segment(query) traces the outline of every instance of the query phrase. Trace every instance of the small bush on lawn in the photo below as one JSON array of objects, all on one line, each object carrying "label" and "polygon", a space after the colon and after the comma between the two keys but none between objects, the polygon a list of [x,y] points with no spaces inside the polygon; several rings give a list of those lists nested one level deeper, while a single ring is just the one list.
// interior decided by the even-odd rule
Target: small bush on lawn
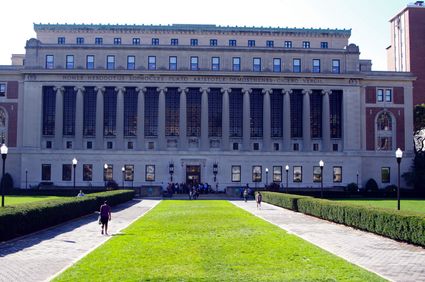
[{"label": "small bush on lawn", "polygon": [[133,198],[134,190],[121,190],[119,191],[105,192],[92,194],[88,196],[57,199],[46,201],[36,202],[1,208],[0,209],[0,241],[7,240],[59,224],[66,221],[86,215],[98,210],[101,204],[107,199],[111,206],[128,201]]}]

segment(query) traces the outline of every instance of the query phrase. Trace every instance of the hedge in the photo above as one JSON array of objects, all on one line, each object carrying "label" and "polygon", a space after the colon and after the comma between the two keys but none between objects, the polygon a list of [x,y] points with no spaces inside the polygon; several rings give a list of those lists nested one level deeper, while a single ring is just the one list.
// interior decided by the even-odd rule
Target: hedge
[{"label": "hedge", "polygon": [[132,199],[134,195],[134,190],[121,190],[116,191],[96,193],[82,197],[76,197],[36,202],[0,208],[0,241],[3,241],[27,234],[62,223],[66,221],[80,217],[97,211],[102,203],[107,200],[110,205],[114,205],[128,201]]},{"label": "hedge", "polygon": [[263,192],[263,200],[268,203],[293,210],[334,222],[342,224],[377,234],[393,239],[403,241],[421,246],[425,246],[425,216],[407,211],[398,211],[387,209],[360,206],[354,204],[337,202],[328,200],[309,197],[267,192]]}]

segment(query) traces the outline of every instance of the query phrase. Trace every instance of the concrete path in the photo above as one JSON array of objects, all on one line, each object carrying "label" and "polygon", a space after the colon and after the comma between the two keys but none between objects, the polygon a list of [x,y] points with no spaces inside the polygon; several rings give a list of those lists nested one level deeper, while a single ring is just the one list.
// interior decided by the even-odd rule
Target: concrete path
[{"label": "concrete path", "polygon": [[4,282],[19,281],[47,281],[68,267],[118,233],[124,228],[158,204],[159,200],[134,200],[112,208],[112,219],[108,230],[109,236],[101,235],[100,233],[101,229],[98,223],[96,214],[80,218],[64,224],[17,239],[0,244],[0,281]]},{"label": "concrete path", "polygon": [[263,219],[324,249],[350,262],[360,266],[385,278],[392,281],[412,282],[425,281],[425,249],[404,243],[399,242],[380,236],[323,220],[288,210],[264,203],[262,205],[262,209],[258,210],[254,201],[250,201],[246,203],[243,201],[230,201],[235,205],[242,208],[255,215]]}]

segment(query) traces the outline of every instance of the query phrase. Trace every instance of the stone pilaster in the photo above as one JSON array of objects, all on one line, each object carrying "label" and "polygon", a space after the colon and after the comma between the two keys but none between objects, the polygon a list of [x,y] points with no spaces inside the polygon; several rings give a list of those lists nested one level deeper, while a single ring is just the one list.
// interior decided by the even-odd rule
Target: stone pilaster
[{"label": "stone pilaster", "polygon": [[208,100],[208,93],[211,91],[207,88],[203,88],[201,89],[200,89],[202,93],[201,102],[201,150],[206,151],[204,150],[209,150],[209,121]]},{"label": "stone pilaster", "polygon": [[138,150],[143,150],[145,149],[144,142],[144,94],[147,90],[146,88],[142,88],[136,87],[136,91],[138,94],[137,116],[137,136],[136,143],[137,141],[136,148]]},{"label": "stone pilaster", "polygon": [[230,89],[221,89],[222,97],[222,146],[222,150],[226,151],[230,150],[229,137],[229,95]]},{"label": "stone pilaster", "polygon": [[62,87],[55,87],[54,90],[56,91],[55,112],[55,137],[54,148],[57,149],[63,149],[63,98],[64,88]]},{"label": "stone pilaster", "polygon": [[284,95],[283,110],[283,150],[285,151],[289,151],[292,149],[290,148],[291,142],[291,116],[290,99],[290,95],[292,92],[292,90],[282,90],[282,94]]},{"label": "stone pilaster", "polygon": [[158,149],[161,150],[165,150],[166,148],[165,127],[165,122],[166,118],[165,116],[166,112],[165,105],[165,91],[167,91],[167,89],[161,88],[156,90],[159,92],[159,96],[158,103],[159,103],[158,108]]},{"label": "stone pilaster", "polygon": [[124,149],[124,96],[124,92],[126,91],[124,87],[116,87],[115,91],[119,92],[117,94],[117,99],[116,120],[116,136],[115,147],[118,151]]},{"label": "stone pilaster", "polygon": [[186,150],[187,148],[187,106],[186,95],[190,89],[186,88],[179,88],[180,96],[180,107],[179,132],[179,146],[181,150]]},{"label": "stone pilaster", "polygon": [[84,96],[85,88],[83,87],[76,87],[73,89],[77,92],[76,101],[76,107],[75,128],[75,137],[74,148],[78,150],[83,149],[83,129],[84,107],[84,99],[83,94]]},{"label": "stone pilaster", "polygon": [[311,151],[311,128],[310,107],[310,94],[313,92],[310,90],[303,90],[303,96],[304,94],[303,101],[303,151]]},{"label": "stone pilaster", "polygon": [[322,114],[322,151],[330,151],[330,114],[329,95],[331,94],[331,90],[323,90],[322,93],[323,94],[322,99],[322,107],[323,105]]},{"label": "stone pilaster", "polygon": [[242,92],[244,93],[243,96],[243,150],[247,151],[250,150],[250,141],[251,135],[250,137],[251,132],[250,123],[251,118],[250,113],[250,93],[253,91],[250,89],[243,89]]},{"label": "stone pilaster", "polygon": [[96,125],[95,140],[96,146],[95,148],[99,150],[103,150],[104,148],[103,138],[104,134],[104,94],[105,88],[103,87],[97,87],[96,86],[95,91],[97,91],[96,102]]},{"label": "stone pilaster", "polygon": [[270,151],[271,149],[271,116],[270,99],[270,95],[272,91],[271,89],[263,89],[262,92],[264,94],[263,99],[263,151]]}]

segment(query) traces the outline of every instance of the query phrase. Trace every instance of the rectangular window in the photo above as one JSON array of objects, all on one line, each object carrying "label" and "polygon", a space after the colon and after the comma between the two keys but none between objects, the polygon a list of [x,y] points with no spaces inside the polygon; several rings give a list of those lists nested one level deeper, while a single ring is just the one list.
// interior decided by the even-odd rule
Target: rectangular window
[{"label": "rectangular window", "polygon": [[321,42],[320,47],[320,48],[325,49],[329,48],[328,47],[328,42]]},{"label": "rectangular window", "polygon": [[240,182],[241,180],[241,166],[239,165],[232,165],[231,170],[231,178],[232,182]]},{"label": "rectangular window", "polygon": [[86,69],[94,69],[94,55],[87,55],[86,58]]},{"label": "rectangular window", "polygon": [[114,38],[114,45],[121,45],[121,38]]},{"label": "rectangular window", "polygon": [[302,48],[308,48],[306,49],[310,48],[310,42],[308,41],[303,41],[302,44]]},{"label": "rectangular window", "polygon": [[112,141],[108,141],[107,144],[107,149],[111,150],[112,148],[113,150],[113,142]]},{"label": "rectangular window", "polygon": [[145,181],[155,181],[155,165],[146,165],[145,168]]},{"label": "rectangular window", "polygon": [[0,83],[0,96],[4,97],[6,94],[6,83]]},{"label": "rectangular window", "polygon": [[58,37],[58,44],[65,44],[65,37]]},{"label": "rectangular window", "polygon": [[334,166],[333,169],[333,182],[337,183],[341,183],[342,181],[342,167],[340,166]]},{"label": "rectangular window", "polygon": [[385,102],[392,102],[392,93],[391,89],[385,89]]},{"label": "rectangular window", "polygon": [[274,58],[273,61],[273,72],[281,72],[281,59],[279,58]]},{"label": "rectangular window", "polygon": [[133,181],[134,179],[134,165],[126,164],[128,165],[124,165],[124,180],[127,181]]},{"label": "rectangular window", "polygon": [[190,45],[193,46],[198,46],[198,39],[190,39]]},{"label": "rectangular window", "polygon": [[229,46],[233,47],[237,46],[237,41],[235,39],[231,39],[230,41],[229,39]]},{"label": "rectangular window", "polygon": [[71,181],[72,179],[71,174],[72,176],[72,164],[63,164],[62,167],[62,181]]},{"label": "rectangular window", "polygon": [[86,149],[92,149],[93,147],[93,142],[91,141],[87,141],[86,144]]},{"label": "rectangular window", "polygon": [[255,182],[261,182],[262,180],[262,166],[257,165],[252,167],[252,181]]},{"label": "rectangular window", "polygon": [[293,59],[293,72],[296,73],[300,73],[301,71],[301,59]]},{"label": "rectangular window", "polygon": [[313,59],[312,64],[312,72],[315,73],[320,73],[321,69],[320,71],[320,59]]},{"label": "rectangular window", "polygon": [[390,167],[381,167],[381,182],[384,183],[390,183]]},{"label": "rectangular window", "polygon": [[127,149],[129,150],[133,150],[134,148],[134,142],[130,141],[128,142],[127,143]]},{"label": "rectangular window", "polygon": [[51,164],[42,164],[42,171],[41,180],[44,181],[50,181],[51,179]]},{"label": "rectangular window", "polygon": [[292,41],[284,41],[284,48],[292,48]]},{"label": "rectangular window", "polygon": [[210,46],[217,46],[218,41],[216,40],[218,39],[210,39]]},{"label": "rectangular window", "polygon": [[253,58],[253,71],[256,72],[261,72],[261,58]]},{"label": "rectangular window", "polygon": [[108,55],[107,58],[107,68],[108,70],[112,70],[115,69],[115,56],[111,55]]},{"label": "rectangular window", "polygon": [[72,149],[72,141],[66,141],[66,149]]},{"label": "rectangular window", "polygon": [[274,41],[270,40],[267,40],[266,43],[266,47],[274,47]]},{"label": "rectangular window", "polygon": [[103,38],[99,37],[96,37],[95,40],[95,45],[102,45],[103,43]]},{"label": "rectangular window", "polygon": [[319,144],[317,143],[313,143],[313,151],[319,151]]},{"label": "rectangular window", "polygon": [[91,164],[83,164],[83,181],[92,181],[93,177],[93,165]]},{"label": "rectangular window", "polygon": [[299,144],[298,143],[294,143],[293,146],[293,151],[299,151]]},{"label": "rectangular window", "polygon": [[332,150],[334,151],[338,151],[339,149],[338,144],[332,144]]},{"label": "rectangular window", "polygon": [[53,69],[54,67],[54,56],[52,55],[46,55],[46,61],[45,68],[48,69]]},{"label": "rectangular window", "polygon": [[132,40],[132,44],[135,45],[140,45],[141,41],[140,42],[140,38],[133,38]]},{"label": "rectangular window", "polygon": [[293,169],[293,182],[298,182],[298,183],[302,182],[302,166],[294,166]]},{"label": "rectangular window", "polygon": [[384,100],[384,89],[377,89],[377,102],[383,102]]},{"label": "rectangular window", "polygon": [[190,70],[194,71],[198,70],[198,57],[191,57],[190,60]]},{"label": "rectangular window", "polygon": [[113,179],[113,165],[111,164],[105,164],[104,167],[104,181],[109,181]]},{"label": "rectangular window", "polygon": [[274,152],[275,151],[279,151],[280,147],[279,149],[280,146],[279,145],[281,144],[277,143],[273,143]]},{"label": "rectangular window", "polygon": [[76,44],[80,45],[84,44],[84,38],[82,37],[77,37],[76,40]]},{"label": "rectangular window", "polygon": [[212,57],[211,62],[211,70],[215,71],[219,71],[220,69],[220,58],[218,57]]},{"label": "rectangular window", "polygon": [[156,70],[156,56],[149,56],[148,59],[148,69],[151,70]]},{"label": "rectangular window", "polygon": [[170,56],[169,59],[169,70],[175,70],[173,71],[177,70],[177,57],[175,56]]},{"label": "rectangular window", "polygon": [[178,44],[178,39],[176,38],[172,38],[170,42],[170,45],[175,46],[179,45]]},{"label": "rectangular window", "polygon": [[52,147],[52,141],[46,141],[46,147],[47,149],[51,149]]},{"label": "rectangular window", "polygon": [[66,58],[66,69],[73,69],[74,67],[74,56],[72,55],[67,55]]},{"label": "rectangular window", "polygon": [[332,73],[338,73],[339,75],[340,71],[340,61],[341,60],[336,59],[332,60]]},{"label": "rectangular window", "polygon": [[127,69],[130,70],[135,70],[135,56],[127,56]]},{"label": "rectangular window", "polygon": [[240,57],[233,57],[232,60],[232,70],[235,71],[240,71],[241,69],[241,61]]},{"label": "rectangular window", "polygon": [[260,143],[257,142],[253,143],[253,149],[254,151],[258,151],[259,149],[259,144]]},{"label": "rectangular window", "polygon": [[152,38],[152,45],[156,46],[159,45],[159,38]]},{"label": "rectangular window", "polygon": [[255,40],[248,40],[248,47],[255,47]]},{"label": "rectangular window", "polygon": [[239,143],[234,142],[232,145],[233,150],[239,150]]},{"label": "rectangular window", "polygon": [[321,173],[321,169],[320,166],[314,166],[313,169],[313,182],[318,183],[316,182],[321,182],[321,177],[322,177]]},{"label": "rectangular window", "polygon": [[273,182],[282,182],[282,166],[273,166]]}]

